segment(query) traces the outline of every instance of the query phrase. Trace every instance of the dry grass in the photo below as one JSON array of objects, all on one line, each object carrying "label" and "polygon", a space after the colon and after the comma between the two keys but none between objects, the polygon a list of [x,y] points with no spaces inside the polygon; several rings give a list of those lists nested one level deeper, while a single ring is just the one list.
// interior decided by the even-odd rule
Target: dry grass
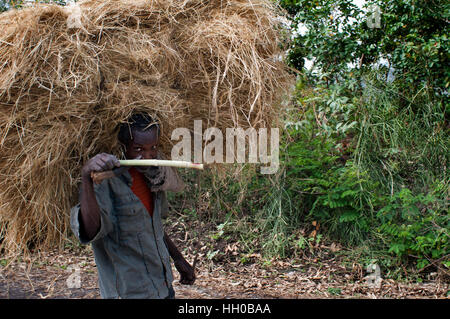
[{"label": "dry grass", "polygon": [[281,98],[290,82],[290,77],[280,59],[278,20],[279,13],[268,0],[203,0],[104,1],[79,1],[79,6],[65,8],[55,5],[42,5],[17,11],[13,10],[0,15],[0,163],[0,239],[7,252],[22,251],[31,245],[43,248],[61,245],[68,232],[69,209],[77,200],[80,167],[88,158],[99,152],[120,153],[115,137],[118,124],[124,121],[135,110],[146,111],[157,117],[162,124],[163,144],[166,152],[171,148],[170,133],[176,127],[193,127],[193,119],[202,119],[205,125],[222,128],[235,126],[256,127],[270,126],[276,120]]}]

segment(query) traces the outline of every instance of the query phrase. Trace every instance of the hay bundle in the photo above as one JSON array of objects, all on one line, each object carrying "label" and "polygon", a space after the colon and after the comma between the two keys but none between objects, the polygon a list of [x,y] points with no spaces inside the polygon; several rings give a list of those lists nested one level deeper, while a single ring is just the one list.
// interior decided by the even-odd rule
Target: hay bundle
[{"label": "hay bundle", "polygon": [[259,127],[272,125],[282,95],[290,80],[283,64],[277,59],[279,54],[276,10],[268,0],[154,0],[150,1],[98,0],[80,2],[75,6],[41,5],[23,10],[6,12],[0,15],[0,219],[2,246],[10,251],[21,250],[31,243],[46,247],[62,243],[68,229],[68,211],[77,200],[77,191],[81,166],[90,157],[99,152],[120,153],[115,139],[117,126],[135,110],[146,111],[154,115],[162,124],[162,143],[168,152],[171,147],[170,134],[175,127],[192,127],[192,119],[202,119],[207,125],[222,128],[239,126],[244,127]]}]

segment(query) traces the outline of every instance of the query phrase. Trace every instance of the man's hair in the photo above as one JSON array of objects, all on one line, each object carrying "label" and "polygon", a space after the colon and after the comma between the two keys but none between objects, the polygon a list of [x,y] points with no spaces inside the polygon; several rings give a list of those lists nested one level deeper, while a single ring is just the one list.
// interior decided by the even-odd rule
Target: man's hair
[{"label": "man's hair", "polygon": [[128,145],[129,141],[133,139],[132,130],[145,131],[153,129],[157,129],[157,134],[159,137],[160,129],[159,124],[149,115],[145,113],[136,113],[129,117],[126,123],[121,123],[119,126],[118,141],[124,145]]}]

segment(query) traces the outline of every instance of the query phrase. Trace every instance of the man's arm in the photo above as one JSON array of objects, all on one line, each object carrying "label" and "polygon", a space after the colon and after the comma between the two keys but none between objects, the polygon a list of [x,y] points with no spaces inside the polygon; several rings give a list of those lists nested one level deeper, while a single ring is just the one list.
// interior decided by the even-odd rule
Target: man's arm
[{"label": "man's arm", "polygon": [[183,284],[192,285],[195,281],[196,278],[194,269],[185,259],[179,251],[176,246],[168,236],[166,232],[164,232],[164,241],[168,249],[170,255],[174,262],[176,268],[180,274],[180,283]]},{"label": "man's arm", "polygon": [[115,156],[103,153],[95,156],[84,165],[82,169],[82,179],[80,199],[80,232],[82,237],[89,241],[94,238],[99,231],[101,226],[100,209],[95,194],[93,182],[90,176],[91,172],[98,171],[110,170],[116,166],[120,166],[120,163]]},{"label": "man's arm", "polygon": [[80,199],[80,215],[79,219],[80,225],[80,236],[84,238],[89,241],[95,237],[98,232],[100,228],[100,209],[96,200],[92,181],[90,177],[82,176],[82,181]]}]

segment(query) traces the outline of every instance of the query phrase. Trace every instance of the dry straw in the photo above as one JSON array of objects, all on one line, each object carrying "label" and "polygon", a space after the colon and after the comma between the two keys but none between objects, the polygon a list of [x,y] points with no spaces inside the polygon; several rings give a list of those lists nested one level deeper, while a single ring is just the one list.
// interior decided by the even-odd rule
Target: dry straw
[{"label": "dry straw", "polygon": [[269,127],[276,119],[281,97],[290,82],[290,77],[280,59],[279,10],[268,0],[164,0],[142,1],[79,1],[74,6],[41,5],[17,11],[13,10],[0,15],[0,236],[5,251],[23,251],[32,246],[42,248],[61,246],[68,233],[69,208],[77,201],[80,168],[88,158],[99,152],[119,152],[116,140],[117,126],[136,110],[149,112],[162,122],[163,142],[166,152],[171,148],[170,133],[176,127],[192,127],[193,119],[203,119],[204,125],[220,127]]}]

